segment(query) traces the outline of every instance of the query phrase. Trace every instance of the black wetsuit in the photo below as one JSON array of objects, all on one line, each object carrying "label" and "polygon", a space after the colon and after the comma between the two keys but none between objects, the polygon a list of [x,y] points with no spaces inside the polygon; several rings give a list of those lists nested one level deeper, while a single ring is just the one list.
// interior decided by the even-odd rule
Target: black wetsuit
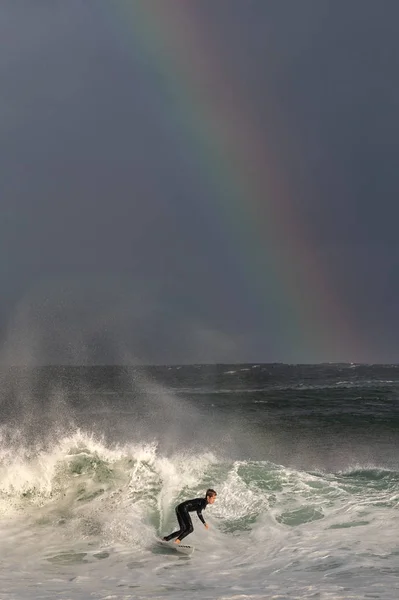
[{"label": "black wetsuit", "polygon": [[193,526],[191,518],[189,514],[191,512],[196,511],[199,518],[205,526],[205,521],[202,515],[202,510],[204,510],[208,503],[206,498],[196,498],[194,499],[188,500],[178,505],[175,510],[180,529],[163,538],[165,541],[169,541],[174,538],[183,539],[193,531]]}]

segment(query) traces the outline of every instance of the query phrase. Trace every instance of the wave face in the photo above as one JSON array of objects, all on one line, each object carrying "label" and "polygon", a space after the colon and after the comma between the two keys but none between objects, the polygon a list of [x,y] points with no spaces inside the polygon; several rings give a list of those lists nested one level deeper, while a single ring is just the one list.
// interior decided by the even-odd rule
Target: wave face
[{"label": "wave face", "polygon": [[[375,367],[374,381],[369,371],[344,387],[342,371],[349,380],[356,369],[343,366],[322,368],[336,370],[327,383],[315,366],[312,378],[303,367],[287,367],[286,383],[270,379],[269,386],[264,375],[284,366],[236,366],[194,367],[133,372],[123,369],[76,370],[55,369],[3,374],[2,426],[0,430],[0,509],[3,558],[0,570],[0,598],[209,598],[397,598],[398,584],[399,477],[396,422],[396,378],[381,376],[381,367]],[[211,526],[207,532],[194,514],[194,532],[188,540],[197,547],[191,559],[157,545],[156,537],[175,528],[174,506],[182,500],[202,495],[208,486],[218,490],[217,502],[203,514]]]}]

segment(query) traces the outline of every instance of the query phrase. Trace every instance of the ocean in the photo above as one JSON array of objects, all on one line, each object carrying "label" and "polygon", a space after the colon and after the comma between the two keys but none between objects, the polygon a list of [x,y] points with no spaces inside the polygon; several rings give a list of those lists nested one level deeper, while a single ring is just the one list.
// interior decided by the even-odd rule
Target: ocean
[{"label": "ocean", "polygon": [[[394,365],[331,365],[237,364],[151,367],[74,367],[12,368],[1,372],[0,485],[0,600],[173,599],[229,600],[264,599],[399,599],[399,367]],[[218,492],[216,503],[205,510],[208,531],[193,514],[194,532],[185,540],[196,547],[190,558],[158,545],[155,538],[171,532],[176,526],[174,506],[185,499],[202,495],[209,486]]]}]

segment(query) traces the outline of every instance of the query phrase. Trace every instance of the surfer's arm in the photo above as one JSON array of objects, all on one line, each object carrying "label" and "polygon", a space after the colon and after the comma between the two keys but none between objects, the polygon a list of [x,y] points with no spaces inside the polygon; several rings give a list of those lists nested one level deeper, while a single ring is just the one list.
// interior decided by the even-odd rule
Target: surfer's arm
[{"label": "surfer's arm", "polygon": [[203,514],[202,516],[202,512],[203,511],[199,510],[197,512],[198,517],[207,529],[208,527],[208,526],[204,519]]}]

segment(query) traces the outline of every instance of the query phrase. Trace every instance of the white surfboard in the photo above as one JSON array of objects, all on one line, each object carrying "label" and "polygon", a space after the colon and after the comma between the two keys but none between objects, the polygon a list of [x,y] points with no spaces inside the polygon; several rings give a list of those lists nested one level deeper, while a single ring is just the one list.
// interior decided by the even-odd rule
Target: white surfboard
[{"label": "white surfboard", "polygon": [[158,540],[160,544],[170,549],[175,550],[180,553],[187,555],[191,555],[194,551],[194,546],[187,545],[182,543],[178,544],[175,543],[174,540],[169,541],[159,540]]}]

